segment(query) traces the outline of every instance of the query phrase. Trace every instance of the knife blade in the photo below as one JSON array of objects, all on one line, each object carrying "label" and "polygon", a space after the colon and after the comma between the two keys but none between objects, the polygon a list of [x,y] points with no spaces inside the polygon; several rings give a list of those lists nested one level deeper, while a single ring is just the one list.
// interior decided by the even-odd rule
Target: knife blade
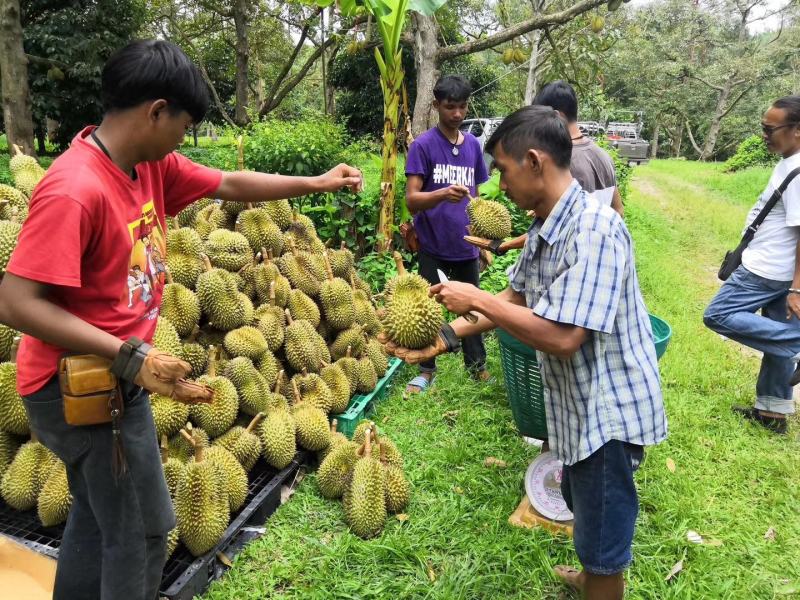
[{"label": "knife blade", "polygon": [[[468,312],[462,316],[472,323],[477,323],[478,319],[478,315],[472,312]],[[441,284],[450,282],[446,275],[441,269],[437,269],[437,273]]]}]

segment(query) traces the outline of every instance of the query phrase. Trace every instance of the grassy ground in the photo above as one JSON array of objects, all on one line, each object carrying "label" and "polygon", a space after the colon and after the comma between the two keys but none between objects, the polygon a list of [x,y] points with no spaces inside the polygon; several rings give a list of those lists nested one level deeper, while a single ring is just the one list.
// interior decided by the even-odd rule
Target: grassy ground
[{"label": "grassy ground", "polygon": [[[672,342],[660,364],[671,433],[667,442],[650,449],[637,477],[642,506],[634,545],[635,563],[628,575],[628,598],[782,598],[800,595],[800,520],[796,508],[800,462],[797,433],[781,439],[746,423],[729,412],[731,402],[751,402],[758,359],[702,327],[701,312],[719,285],[713,276],[724,250],[735,243],[748,207],[769,176],[765,169],[724,176],[718,166],[674,161],[658,161],[637,169],[626,217],[635,239],[640,280],[650,311],[665,318],[675,328]],[[267,532],[238,557],[232,570],[207,593],[208,600],[252,598],[571,598],[549,573],[553,564],[577,562],[570,541],[538,530],[519,530],[506,523],[522,496],[522,474],[538,451],[519,440],[505,397],[496,343],[489,340],[489,367],[500,381],[483,387],[466,380],[458,356],[441,360],[438,384],[428,395],[404,400],[398,385],[374,418],[402,449],[414,494],[405,523],[392,519],[379,539],[364,542],[346,531],[339,502],[325,501],[317,492],[313,471],[267,524]],[[687,541],[687,530],[695,530],[715,544],[700,546]],[[484,467],[483,460],[490,455],[508,462],[507,468]],[[682,560],[682,572],[665,582],[673,565]],[[412,373],[407,366],[398,379],[405,381]],[[770,527],[775,531],[774,540],[764,538]],[[670,458],[675,463],[674,473],[666,466]]]}]

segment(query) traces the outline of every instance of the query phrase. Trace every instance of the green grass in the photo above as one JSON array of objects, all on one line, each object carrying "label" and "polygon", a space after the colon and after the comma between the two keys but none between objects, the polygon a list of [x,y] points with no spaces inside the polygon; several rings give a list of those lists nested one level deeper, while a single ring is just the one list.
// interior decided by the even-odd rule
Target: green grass
[{"label": "green grass", "polygon": [[[660,364],[670,429],[668,441],[650,449],[637,476],[641,509],[634,545],[635,562],[628,574],[628,599],[700,598],[758,599],[796,597],[800,586],[800,519],[796,509],[800,463],[797,433],[780,439],[731,415],[731,402],[752,402],[758,360],[703,327],[701,313],[719,285],[714,276],[722,252],[736,240],[749,204],[769,177],[765,169],[724,176],[716,166],[676,161],[657,161],[637,169],[625,216],[635,240],[639,276],[649,309],[673,325],[673,340]],[[233,569],[204,596],[210,600],[253,598],[526,598],[571,598],[549,573],[553,564],[577,562],[570,541],[538,530],[519,530],[506,522],[522,496],[522,474],[537,452],[519,439],[505,397],[496,341],[489,339],[489,367],[499,381],[482,387],[465,379],[460,357],[442,358],[437,385],[425,396],[403,399],[398,384],[374,418],[403,451],[414,492],[406,523],[391,518],[380,538],[365,542],[351,535],[343,522],[340,503],[321,499],[311,471],[293,496],[267,523],[267,532],[236,559]],[[722,542],[721,546],[695,545],[685,539],[688,529]],[[507,461],[505,470],[482,466],[488,455]],[[677,561],[683,560],[683,571],[667,583],[665,577]],[[400,384],[413,374],[408,366],[398,374]],[[771,526],[778,534],[773,542],[763,536]],[[674,474],[666,466],[668,457],[677,465]]]}]

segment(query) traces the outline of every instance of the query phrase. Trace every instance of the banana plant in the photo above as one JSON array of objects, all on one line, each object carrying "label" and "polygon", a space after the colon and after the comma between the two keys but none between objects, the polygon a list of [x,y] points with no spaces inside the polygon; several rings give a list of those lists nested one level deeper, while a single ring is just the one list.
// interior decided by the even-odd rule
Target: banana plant
[{"label": "banana plant", "polygon": [[[382,48],[375,48],[375,57],[379,72],[384,102],[384,127],[382,145],[381,201],[378,227],[380,233],[377,251],[385,251],[390,248],[394,229],[394,218],[397,148],[402,88],[405,73],[402,67],[402,49],[400,45],[401,35],[410,11],[415,11],[430,16],[447,1],[445,0],[340,0],[336,3],[344,17],[355,17],[367,13],[373,16],[382,42]],[[321,7],[331,6],[336,0],[317,0],[313,3]]]}]

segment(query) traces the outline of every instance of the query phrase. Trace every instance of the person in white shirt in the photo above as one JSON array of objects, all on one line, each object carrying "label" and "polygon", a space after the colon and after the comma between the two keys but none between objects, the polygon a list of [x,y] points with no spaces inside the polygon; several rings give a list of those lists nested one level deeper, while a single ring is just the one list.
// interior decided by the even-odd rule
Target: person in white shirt
[{"label": "person in white shirt", "polygon": [[[787,430],[787,415],[794,413],[793,387],[800,381],[800,284],[800,176],[796,176],[787,187],[758,230],[742,256],[742,263],[723,285],[705,311],[703,319],[707,327],[733,340],[763,352],[761,367],[756,387],[755,407],[733,406],[734,411],[776,433],[785,434]],[[765,190],[749,213],[745,227],[749,226],[788,174],[800,165],[800,94],[776,100],[762,118],[763,136],[769,150],[784,157],[776,166]]]}]

